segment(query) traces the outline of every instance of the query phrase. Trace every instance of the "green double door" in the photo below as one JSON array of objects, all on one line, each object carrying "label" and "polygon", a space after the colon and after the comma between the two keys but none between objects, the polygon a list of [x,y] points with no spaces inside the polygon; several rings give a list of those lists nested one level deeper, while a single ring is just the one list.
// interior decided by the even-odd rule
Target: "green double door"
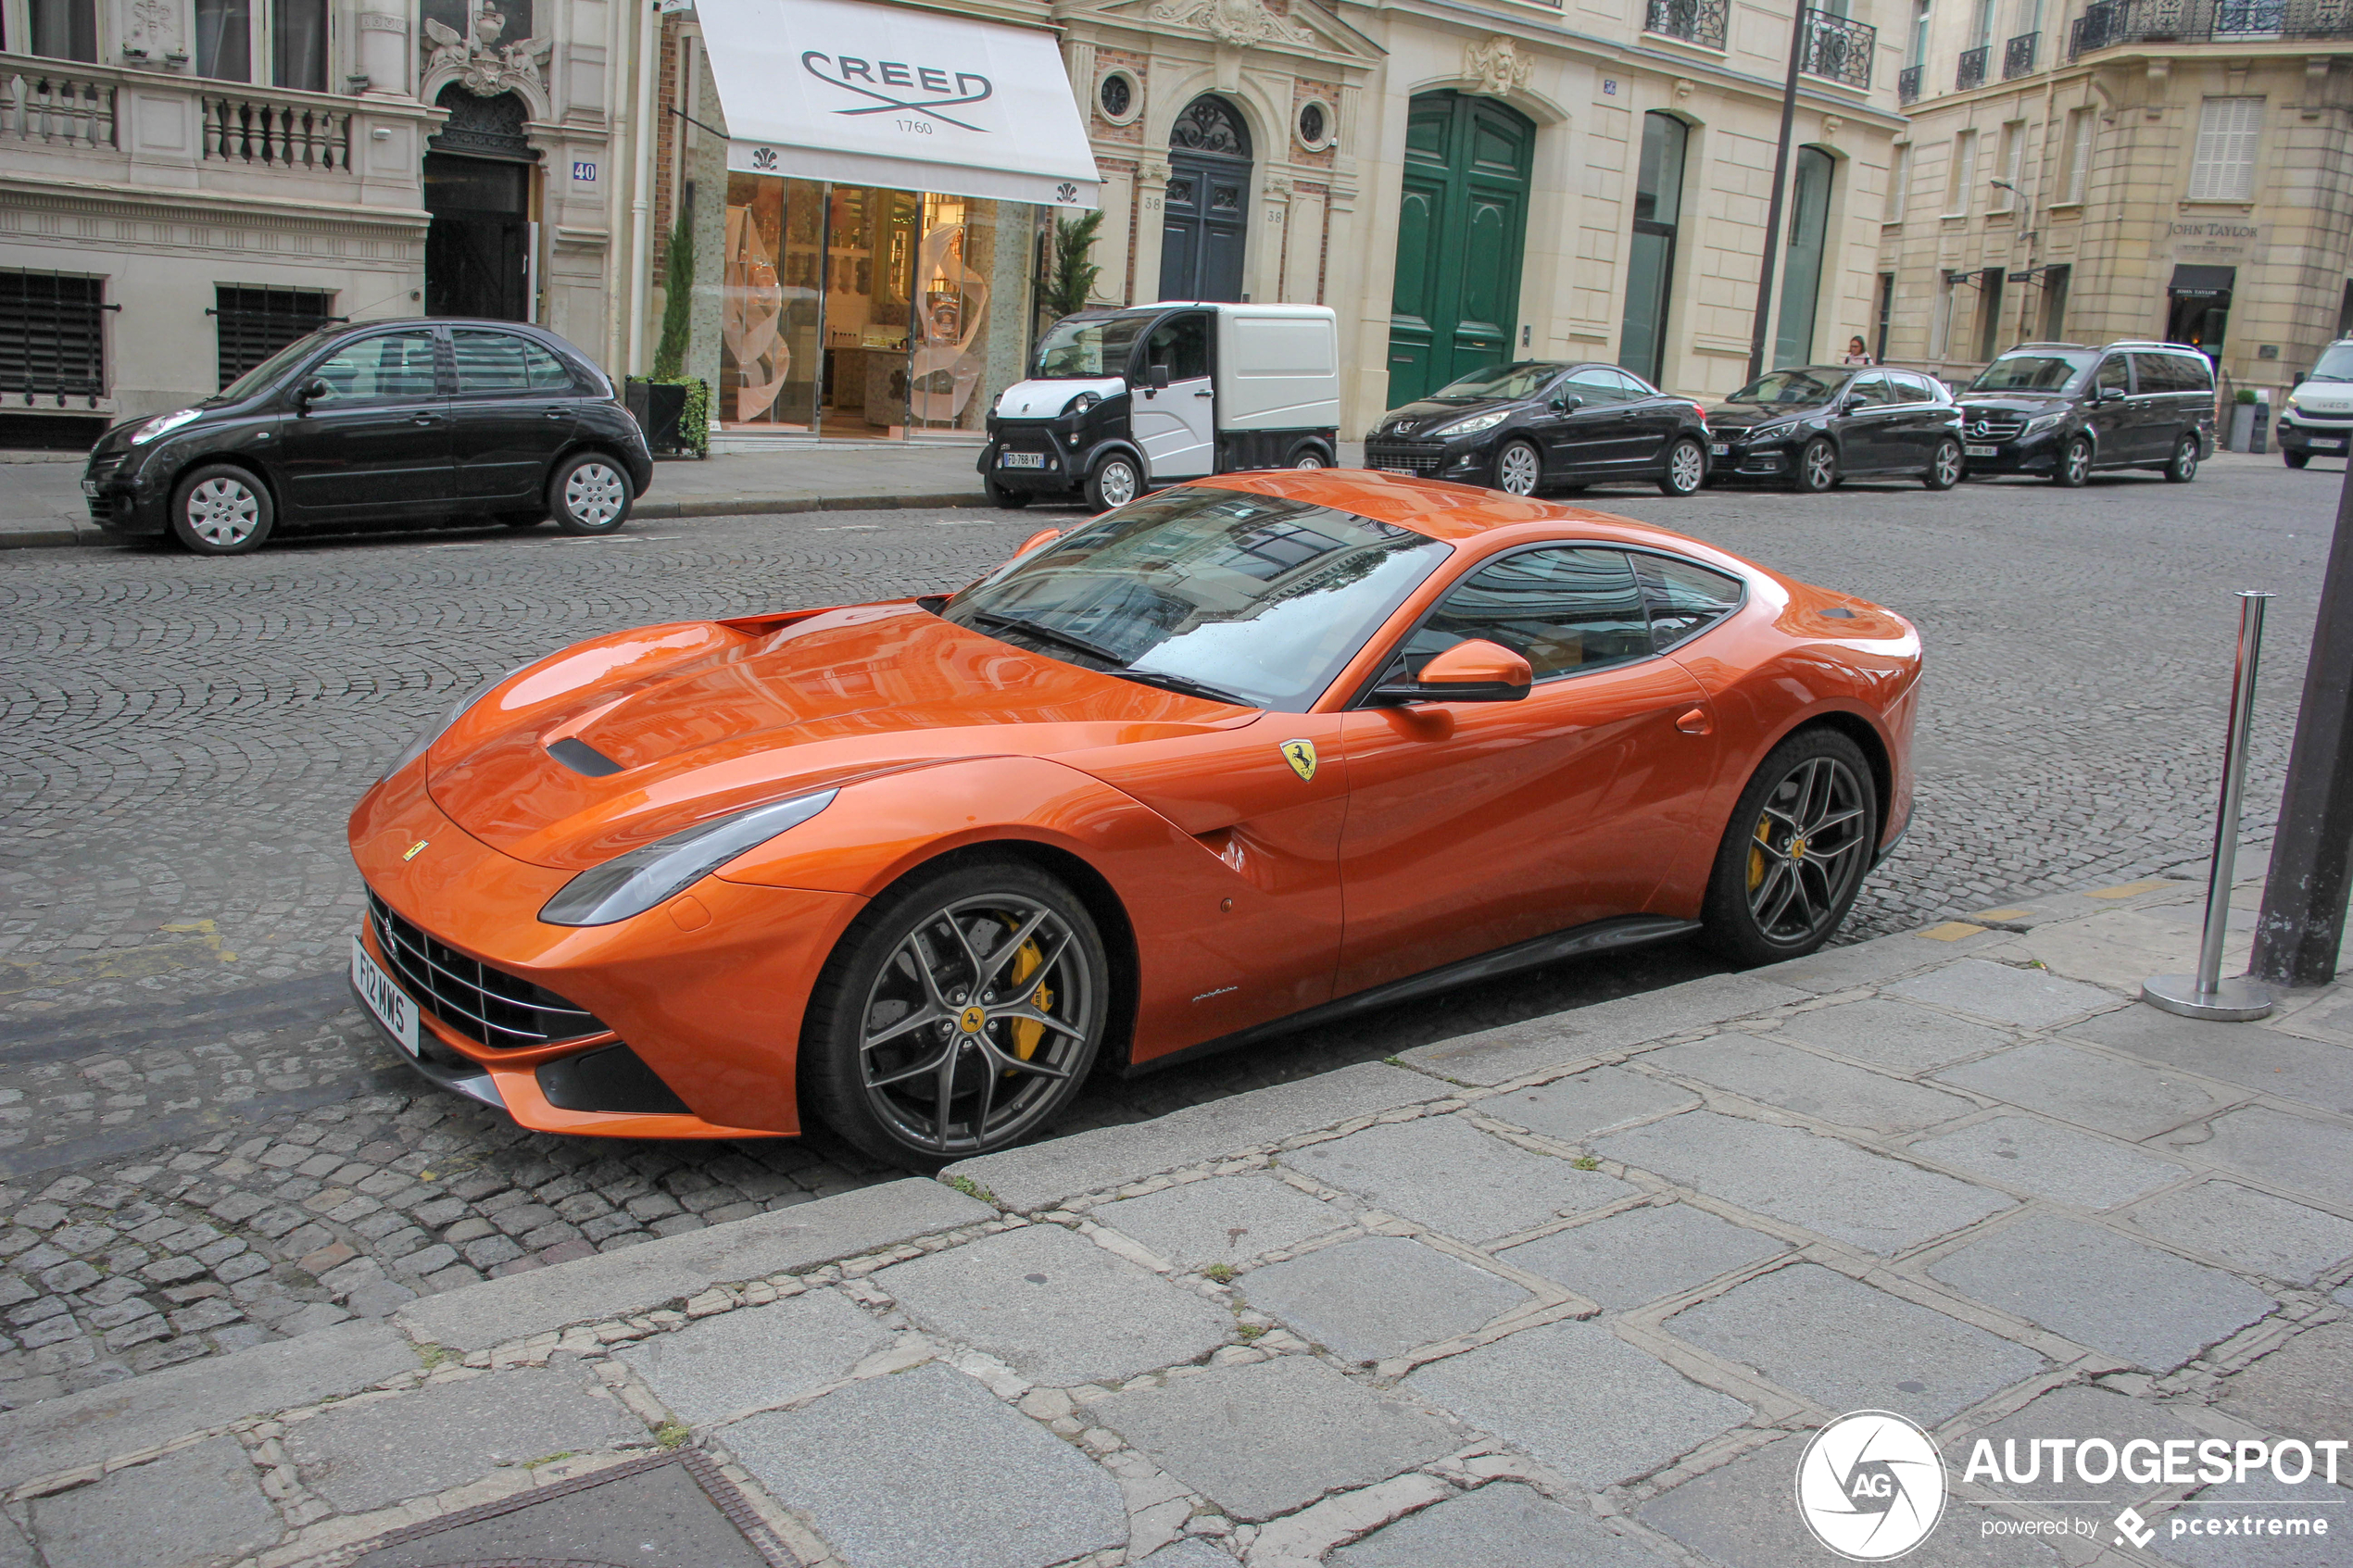
[{"label": "green double door", "polygon": [[1472,370],[1514,358],[1516,324],[1535,128],[1532,121],[1496,100],[1443,91],[1416,96],[1409,107],[1392,302],[1389,403],[1393,408],[1412,401]]}]

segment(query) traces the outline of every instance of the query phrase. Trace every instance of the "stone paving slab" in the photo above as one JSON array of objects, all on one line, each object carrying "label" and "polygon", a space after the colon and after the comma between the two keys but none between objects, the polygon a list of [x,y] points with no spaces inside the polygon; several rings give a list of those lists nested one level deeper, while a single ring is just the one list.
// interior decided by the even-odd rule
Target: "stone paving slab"
[{"label": "stone paving slab", "polygon": [[970,1568],[1039,1568],[1127,1542],[1128,1521],[1116,1483],[1080,1453],[1006,1406],[973,1380],[934,1364],[851,1385],[798,1410],[756,1416],[726,1430],[727,1447],[772,1492],[801,1508],[849,1568],[908,1568],[914,1564],[954,1563]]},{"label": "stone paving slab", "polygon": [[1906,1146],[1909,1151],[2014,1189],[2086,1209],[2108,1210],[2182,1180],[2190,1173],[2180,1163],[2152,1157],[2133,1147],[2026,1116],[2001,1115],[1951,1132],[1917,1139]]},{"label": "stone paving slab", "polygon": [[728,1312],[622,1348],[616,1358],[633,1368],[676,1415],[689,1424],[706,1424],[734,1412],[784,1402],[846,1376],[863,1358],[892,1344],[892,1334],[837,1292],[820,1289],[774,1303]]},{"label": "stone paving slab", "polygon": [[1889,1072],[1908,1074],[1922,1073],[1998,1049],[2012,1041],[2007,1033],[1906,1002],[1871,997],[1795,1014],[1782,1022],[1780,1034]]},{"label": "stone paving slab", "polygon": [[1570,1160],[1521,1148],[1452,1115],[1378,1125],[1336,1140],[1310,1145],[1287,1155],[1288,1163],[1316,1180],[1355,1194],[1382,1209],[1470,1241],[1485,1241],[1539,1225],[1565,1213],[1597,1208],[1633,1195],[1633,1189],[1612,1177],[1577,1168]]},{"label": "stone paving slab", "polygon": [[116,1472],[95,1484],[33,1499],[29,1512],[48,1568],[173,1568],[243,1556],[277,1541],[283,1529],[276,1510],[264,1495],[251,1461],[235,1438],[219,1437],[179,1450],[155,1461]]},{"label": "stone paving slab", "polygon": [[2213,1119],[2202,1139],[2190,1128],[2165,1140],[2167,1144],[2246,1175],[2309,1194],[2340,1210],[2353,1211],[2353,1128],[2252,1106]]},{"label": "stone paving slab", "polygon": [[2072,1466],[2063,1480],[2056,1480],[2047,1449],[2040,1449],[2027,1439],[2061,1435],[2082,1438],[2104,1437],[2120,1448],[2131,1438],[2144,1437],[2158,1443],[2200,1439],[2209,1435],[2163,1406],[2152,1406],[2109,1389],[2072,1386],[2046,1391],[2016,1411],[1968,1433],[1968,1452],[1974,1452],[1980,1440],[1987,1441],[2002,1473],[1979,1484],[2002,1496],[2044,1503],[2082,1499],[2107,1510],[2144,1504],[2165,1489],[2161,1485],[2133,1481],[2120,1462],[2115,1474],[2104,1482],[2086,1482]]},{"label": "stone paving slab", "polygon": [[2353,1253],[2353,1223],[2229,1181],[2212,1180],[2138,1204],[2125,1216],[2140,1230],[2175,1246],[2217,1257],[2248,1273],[2296,1284],[2309,1284],[2322,1273],[2335,1273]]},{"label": "stone paving slab", "polygon": [[1692,1111],[1604,1138],[1595,1145],[1604,1155],[1749,1210],[1883,1255],[1900,1251],[2009,1208],[2012,1200],[1999,1194],[1816,1134],[1705,1111]]},{"label": "stone paving slab", "polygon": [[[2353,1431],[2353,1323],[2342,1321],[2316,1327],[2224,1379],[2219,1392],[2219,1408],[2273,1433],[2284,1436]],[[2340,1468],[2340,1476],[2353,1485],[2353,1464]]]},{"label": "stone paving slab", "polygon": [[1808,993],[1748,974],[1720,974],[1405,1051],[1401,1061],[1466,1084],[1494,1085],[1574,1059],[1722,1022],[1805,999]]},{"label": "stone paving slab", "polygon": [[1595,1323],[1558,1323],[1528,1329],[1489,1345],[1424,1365],[1405,1380],[1407,1387],[1528,1453],[1578,1485],[1595,1489],[1647,1474],[1748,1418],[1749,1407],[1735,1399],[1695,1384]]},{"label": "stone paving slab", "polygon": [[1979,1109],[1976,1102],[1954,1094],[1851,1066],[1786,1044],[1728,1033],[1703,1041],[1646,1053],[1641,1060],[1646,1066],[1680,1077],[1699,1079],[1759,1102],[1777,1105],[1823,1122],[1884,1134],[1910,1131],[1957,1119]]},{"label": "stone paving slab", "polygon": [[881,1270],[871,1276],[874,1286],[889,1294],[917,1323],[1000,1355],[1026,1379],[1052,1387],[1116,1380],[1203,1356],[1228,1339],[1234,1325],[1227,1311],[1058,1225],[1031,1225]]},{"label": "stone paving slab", "polygon": [[1088,1407],[1088,1418],[1114,1432],[1239,1520],[1259,1521],[1299,1508],[1335,1489],[1378,1482],[1448,1453],[1462,1440],[1441,1423],[1306,1356],[1287,1358],[1172,1377],[1163,1386],[1114,1395]]},{"label": "stone paving slab", "polygon": [[2045,1358],[2023,1347],[1821,1266],[1796,1263],[1743,1283],[1725,1295],[1686,1309],[1666,1321],[1667,1332],[1761,1373],[1766,1378],[1835,1413],[1862,1409],[1893,1410],[1930,1427],[2045,1368]]},{"label": "stone paving slab", "polygon": [[1292,1260],[1259,1268],[1244,1276],[1239,1290],[1251,1305],[1281,1320],[1302,1337],[1354,1362],[1373,1362],[1471,1332],[1495,1317],[1535,1299],[1525,1288],[1408,1238],[1376,1236],[1325,1247]]},{"label": "stone paving slab", "polygon": [[1406,1517],[1329,1556],[1334,1568],[1666,1568],[1670,1561],[1648,1544],[1614,1531],[1594,1519],[1560,1505],[1522,1484],[1496,1483]]},{"label": "stone paving slab", "polygon": [[2118,1005],[2118,997],[2100,988],[1978,958],[1967,958],[1887,987],[1890,997],[1932,1003],[1987,1021],[2028,1028],[2047,1028],[2089,1012],[2106,1010]]},{"label": "stone paving slab", "polygon": [[2140,1065],[2049,1040],[2036,1040],[1982,1060],[1938,1073],[1938,1080],[2130,1140],[2145,1139],[2191,1120],[2218,1111],[2229,1103],[2203,1085],[2178,1073]]},{"label": "stone paving slab", "polygon": [[1239,1267],[1260,1254],[1289,1248],[1352,1224],[1352,1216],[1279,1180],[1262,1174],[1213,1177],[1099,1206],[1089,1215],[1099,1223],[1114,1227],[1178,1268],[1196,1271],[1218,1264]]},{"label": "stone paving slab", "polygon": [[1278,1085],[1176,1111],[1145,1123],[1107,1128],[952,1164],[941,1175],[974,1182],[1014,1211],[1032,1212],[1071,1197],[1105,1190],[1163,1172],[1284,1139],[1362,1116],[1446,1096],[1446,1086],[1426,1076],[1379,1063],[1362,1063],[1302,1082]]},{"label": "stone paving slab", "polygon": [[2110,1230],[2054,1215],[2035,1214],[1987,1235],[1931,1265],[1928,1273],[1964,1294],[2027,1319],[2075,1341],[2153,1370],[2168,1370],[2268,1313],[2276,1305],[2269,1296],[2233,1275],[2129,1240]]},{"label": "stone paving slab", "polygon": [[1619,1067],[1604,1067],[1532,1088],[1519,1090],[1481,1102],[1481,1113],[1573,1144],[1622,1123],[1669,1113],[1700,1104],[1699,1097],[1684,1087]]},{"label": "stone paving slab", "polygon": [[1607,1309],[1626,1309],[1648,1302],[1787,1250],[1786,1244],[1773,1236],[1741,1227],[1688,1203],[1642,1206],[1552,1234],[1497,1253],[1500,1260],[1572,1288]]},{"label": "stone paving slab", "polygon": [[2089,1019],[2064,1031],[2065,1037],[2095,1042],[2154,1062],[2163,1063],[2260,1093],[2300,1101],[2340,1114],[2353,1115],[2353,1050],[2341,1044],[2306,1039],[2289,1032],[2287,1022],[2277,1026],[2217,1023],[2178,1018],[2146,1008],[2134,1008]]}]

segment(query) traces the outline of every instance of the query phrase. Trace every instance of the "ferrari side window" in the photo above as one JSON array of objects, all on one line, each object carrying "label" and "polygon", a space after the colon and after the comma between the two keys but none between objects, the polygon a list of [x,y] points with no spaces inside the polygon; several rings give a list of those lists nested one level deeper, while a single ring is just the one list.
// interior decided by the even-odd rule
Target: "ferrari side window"
[{"label": "ferrari side window", "polygon": [[1639,591],[1626,555],[1612,549],[1548,547],[1521,552],[1484,568],[1451,591],[1400,651],[1414,679],[1432,657],[1466,640],[1483,639],[1507,646],[1529,659],[1538,682],[1649,658],[1653,651]]},{"label": "ferrari side window", "polygon": [[1738,579],[1672,558],[1638,553],[1634,558],[1656,650],[1663,653],[1700,633],[1738,608],[1744,590]]}]

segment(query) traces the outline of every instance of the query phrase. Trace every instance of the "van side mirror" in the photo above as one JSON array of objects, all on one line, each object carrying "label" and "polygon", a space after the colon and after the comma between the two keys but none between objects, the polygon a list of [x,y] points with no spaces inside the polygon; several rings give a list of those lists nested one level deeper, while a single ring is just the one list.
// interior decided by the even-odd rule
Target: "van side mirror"
[{"label": "van side mirror", "polygon": [[1165,363],[1148,366],[1146,372],[1146,384],[1155,391],[1167,389],[1171,383],[1170,369]]},{"label": "van side mirror", "polygon": [[314,377],[301,387],[296,395],[297,408],[306,412],[314,401],[333,396],[333,388],[325,379]]},{"label": "van side mirror", "polygon": [[1418,682],[1384,683],[1373,695],[1377,700],[1392,703],[1422,701],[1470,702],[1516,701],[1528,696],[1532,682],[1532,669],[1527,659],[1491,641],[1473,638],[1438,654],[1425,665]]}]

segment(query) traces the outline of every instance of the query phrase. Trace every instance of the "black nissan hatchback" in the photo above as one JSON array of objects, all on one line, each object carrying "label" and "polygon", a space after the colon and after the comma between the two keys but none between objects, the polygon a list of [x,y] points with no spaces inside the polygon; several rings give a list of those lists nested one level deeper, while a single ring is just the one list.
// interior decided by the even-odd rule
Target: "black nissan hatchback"
[{"label": "black nissan hatchback", "polygon": [[340,528],[481,518],[523,528],[553,517],[565,533],[592,535],[618,531],[651,481],[652,462],[641,432],[606,377],[568,343],[546,330],[504,320],[395,320],[333,325],[296,340],[211,397],[186,408],[112,427],[89,457],[82,486],[94,522],[122,538],[172,536],[195,553],[231,556],[258,548],[278,527]]},{"label": "black nissan hatchback", "polygon": [[1459,379],[1426,397],[1390,411],[1365,437],[1366,467],[1494,487],[1516,495],[1581,488],[1588,483],[1627,480],[1653,482],[1668,495],[1690,495],[1706,479],[1708,428],[1697,403],[1664,394],[1629,372],[1606,364],[1532,361],[1495,366]]},{"label": "black nissan hatchback", "polygon": [[1712,476],[1780,482],[1807,493],[1824,492],[1849,477],[1917,477],[1929,490],[1951,490],[1964,467],[1959,412],[1944,384],[1925,374],[1876,368],[1814,366],[1775,370],[1738,391],[1708,414],[1713,439]]}]

